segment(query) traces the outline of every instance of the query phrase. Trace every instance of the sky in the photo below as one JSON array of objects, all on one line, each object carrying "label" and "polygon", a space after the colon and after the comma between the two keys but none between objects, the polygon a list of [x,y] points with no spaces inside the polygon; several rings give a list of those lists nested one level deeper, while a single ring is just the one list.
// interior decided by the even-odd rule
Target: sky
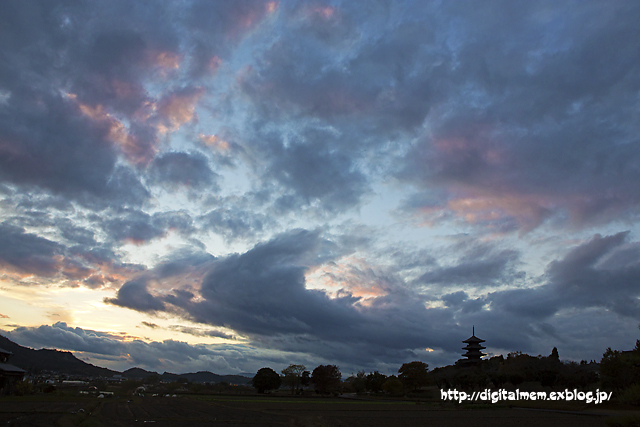
[{"label": "sky", "polygon": [[24,346],[65,350],[90,363],[122,371],[134,366],[161,372],[251,373],[268,366],[278,371],[291,364],[337,364],[345,376],[360,370],[396,373],[401,364],[419,359],[433,368],[455,363],[474,325],[490,356],[517,351],[544,356],[557,346],[561,360],[599,360],[607,347],[630,350],[640,336],[640,31],[639,1],[262,1],[0,1],[0,334]]}]

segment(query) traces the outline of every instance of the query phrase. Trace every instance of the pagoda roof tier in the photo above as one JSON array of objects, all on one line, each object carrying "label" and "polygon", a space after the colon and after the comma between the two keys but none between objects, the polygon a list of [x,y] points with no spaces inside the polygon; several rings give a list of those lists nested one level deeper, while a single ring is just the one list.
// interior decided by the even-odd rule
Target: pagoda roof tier
[{"label": "pagoda roof tier", "polygon": [[484,353],[482,353],[478,351],[479,352],[468,352],[462,355],[466,357],[473,357],[471,356],[480,357],[487,355]]},{"label": "pagoda roof tier", "polygon": [[479,338],[474,335],[471,336],[473,337],[471,337],[466,340],[462,341],[464,343],[468,343],[470,344],[477,343],[475,344],[485,342],[485,340]]},{"label": "pagoda roof tier", "polygon": [[463,350],[467,350],[478,349],[476,350],[486,349],[486,347],[479,345],[466,345],[468,346],[462,348]]},{"label": "pagoda roof tier", "polygon": [[486,348],[480,344],[486,341],[475,336],[475,325],[472,330],[472,336],[466,340],[463,341],[463,343],[467,344],[466,347],[461,348],[467,352],[461,356],[468,358],[466,360],[462,359],[459,364],[464,366],[465,365],[475,364],[479,363],[483,356],[488,355],[480,351]]}]

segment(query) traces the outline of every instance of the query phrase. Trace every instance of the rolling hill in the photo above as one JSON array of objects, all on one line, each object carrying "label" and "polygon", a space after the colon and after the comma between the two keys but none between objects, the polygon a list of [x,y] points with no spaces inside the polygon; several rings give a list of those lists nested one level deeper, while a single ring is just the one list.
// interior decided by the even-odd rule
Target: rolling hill
[{"label": "rolling hill", "polygon": [[15,343],[0,334],[0,348],[12,352],[13,355],[8,362],[31,373],[43,371],[49,371],[63,374],[96,377],[111,377],[115,375],[121,375],[125,378],[136,379],[143,379],[153,375],[159,376],[161,381],[177,381],[182,378],[190,382],[211,382],[215,383],[224,382],[231,384],[246,384],[251,381],[251,377],[240,375],[220,375],[206,371],[201,371],[194,373],[175,374],[166,372],[161,374],[136,367],[120,372],[87,363],[77,358],[72,352],[48,349],[35,350]]}]

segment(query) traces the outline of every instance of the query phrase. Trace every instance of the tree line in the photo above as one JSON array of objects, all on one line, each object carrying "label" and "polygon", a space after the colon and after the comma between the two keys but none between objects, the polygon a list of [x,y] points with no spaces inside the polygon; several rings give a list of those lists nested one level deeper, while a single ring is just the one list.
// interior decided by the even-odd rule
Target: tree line
[{"label": "tree line", "polygon": [[553,348],[548,356],[533,356],[519,352],[508,353],[506,357],[500,355],[481,360],[476,367],[462,367],[454,364],[428,371],[428,364],[420,361],[405,363],[398,369],[398,374],[388,376],[377,371],[367,373],[361,371],[343,380],[340,370],[336,365],[321,365],[309,372],[304,365],[290,365],[279,374],[270,368],[261,368],[253,379],[253,386],[261,393],[285,386],[294,395],[310,388],[320,394],[347,392],[358,393],[381,393],[397,395],[419,392],[423,387],[431,385],[443,389],[456,388],[464,390],[481,390],[488,387],[492,388],[541,386],[554,389],[575,388],[586,389],[597,388],[617,391],[622,401],[640,405],[640,339],[634,349],[629,351],[606,350],[600,362],[592,361],[561,361],[557,348]]},{"label": "tree line", "polygon": [[419,361],[402,364],[397,375],[386,376],[377,371],[367,374],[363,371],[349,377],[343,383],[340,369],[335,365],[319,365],[311,372],[307,371],[305,366],[293,364],[282,370],[280,375],[270,367],[261,368],[253,378],[252,384],[260,394],[270,390],[278,389],[283,385],[291,390],[292,394],[301,393],[303,389],[313,385],[316,392],[320,394],[338,393],[345,389],[358,393],[366,391],[375,392],[385,391],[395,395],[405,389],[414,390],[429,384],[428,364]]}]

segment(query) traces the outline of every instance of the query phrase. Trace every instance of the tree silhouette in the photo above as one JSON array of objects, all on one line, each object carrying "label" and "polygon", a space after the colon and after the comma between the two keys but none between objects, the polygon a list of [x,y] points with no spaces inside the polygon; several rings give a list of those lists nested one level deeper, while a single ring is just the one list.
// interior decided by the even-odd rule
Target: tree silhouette
[{"label": "tree silhouette", "polygon": [[309,385],[311,381],[310,377],[311,373],[308,371],[304,371],[301,376],[300,381],[302,387],[305,387]]},{"label": "tree silhouette", "polygon": [[366,388],[370,391],[376,393],[382,391],[382,385],[386,382],[387,376],[378,372],[379,371],[374,371],[373,373],[369,373],[366,377]]},{"label": "tree silhouette", "polygon": [[608,348],[603,355],[599,366],[600,370],[600,378],[603,387],[619,390],[629,387],[634,384],[640,383],[640,340],[637,340],[635,350],[622,352]]},{"label": "tree silhouette", "polygon": [[402,394],[403,390],[403,384],[397,377],[393,376],[388,377],[382,386],[382,389],[386,392],[394,396],[398,396]]},{"label": "tree silhouette", "polygon": [[399,370],[398,369],[399,374],[398,378],[409,388],[413,388],[413,390],[417,390],[418,388],[428,384],[429,377],[428,376],[428,364],[418,361],[415,361],[403,364]]},{"label": "tree silhouette", "polygon": [[345,382],[348,382],[353,390],[358,394],[364,392],[366,388],[366,375],[364,370],[360,371],[354,376],[349,377]]},{"label": "tree silhouette", "polygon": [[281,383],[281,379],[279,375],[271,368],[265,367],[266,368],[261,368],[253,378],[252,381],[253,387],[257,389],[259,393],[263,393],[267,390],[276,389],[280,387]]},{"label": "tree silhouette", "polygon": [[284,383],[291,387],[291,393],[293,394],[296,388],[299,388],[301,380],[301,374],[305,371],[306,367],[302,365],[291,364],[286,368],[282,370],[283,378]]},{"label": "tree silhouette", "polygon": [[314,369],[311,375],[311,380],[315,385],[318,391],[323,394],[336,389],[339,387],[341,378],[341,373],[339,369],[336,365],[320,365]]}]

